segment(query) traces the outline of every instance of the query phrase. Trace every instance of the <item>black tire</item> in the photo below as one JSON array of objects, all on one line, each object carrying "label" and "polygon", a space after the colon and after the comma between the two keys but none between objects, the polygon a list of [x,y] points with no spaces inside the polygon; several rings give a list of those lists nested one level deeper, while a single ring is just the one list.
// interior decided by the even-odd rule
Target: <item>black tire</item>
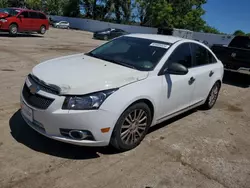
[{"label": "black tire", "polygon": [[[112,146],[116,149],[121,152],[130,150],[138,146],[144,138],[146,135],[151,124],[152,120],[152,116],[151,111],[147,104],[141,102],[133,105],[126,109],[122,114],[118,120],[116,124],[111,137],[110,144]],[[136,113],[133,117],[136,122],[138,120],[137,126],[135,125],[129,126],[131,125],[125,125],[126,119],[127,118],[132,116],[131,114],[135,112]],[[126,126],[127,126],[131,128],[129,128],[125,131],[123,132],[123,135],[127,131],[129,132],[127,138],[126,136],[123,138],[127,140],[130,142],[130,138],[132,139],[130,143],[126,143],[124,142],[128,142],[122,139],[122,129],[123,131],[125,129],[121,127]],[[146,116],[146,120],[140,121],[140,124],[139,122],[140,114],[142,111],[144,112],[141,120]],[[139,124],[142,125],[144,130],[141,129],[142,127],[139,129]],[[134,135],[135,140],[133,143],[133,136]],[[135,117],[139,117],[136,120]],[[136,124],[135,122],[132,124]],[[136,135],[138,136],[136,139]]]},{"label": "black tire", "polygon": [[[205,103],[202,105],[202,109],[206,110],[210,110],[215,104],[218,98],[221,86],[221,84],[218,80],[213,86],[211,90],[210,91]],[[214,91],[217,90],[216,92]]]},{"label": "black tire", "polygon": [[11,24],[9,27],[9,32],[10,36],[16,36],[18,32],[18,28],[17,24]]},{"label": "black tire", "polygon": [[43,24],[40,28],[40,29],[39,33],[43,35],[46,33],[46,28]]}]

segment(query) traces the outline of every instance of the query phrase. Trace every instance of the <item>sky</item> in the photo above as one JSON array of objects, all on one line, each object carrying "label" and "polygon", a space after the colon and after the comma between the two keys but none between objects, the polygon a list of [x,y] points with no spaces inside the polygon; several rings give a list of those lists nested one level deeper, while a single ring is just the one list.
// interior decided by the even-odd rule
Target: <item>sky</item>
[{"label": "sky", "polygon": [[202,7],[206,10],[206,14],[203,17],[207,22],[209,25],[214,27],[218,29],[219,31],[224,32],[230,34],[234,33],[234,31],[239,29],[247,33],[250,33],[250,0],[207,0],[208,2]]}]

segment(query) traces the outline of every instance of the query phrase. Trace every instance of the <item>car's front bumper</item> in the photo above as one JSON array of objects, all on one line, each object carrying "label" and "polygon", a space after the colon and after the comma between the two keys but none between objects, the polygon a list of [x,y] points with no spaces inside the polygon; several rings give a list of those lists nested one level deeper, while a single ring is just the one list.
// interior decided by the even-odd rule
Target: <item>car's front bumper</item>
[{"label": "car's front bumper", "polygon": [[[62,110],[61,108],[65,97],[53,95],[42,91],[39,91],[38,95],[50,97],[55,99],[49,107],[45,110],[38,109],[30,105],[25,99],[21,91],[21,103],[26,105],[30,109],[32,110],[32,122],[29,118],[25,117],[25,114],[21,111],[23,118],[27,123],[28,125],[41,134],[50,138],[64,142],[77,145],[88,146],[106,146],[109,144],[113,129],[116,122],[118,118],[116,113],[104,110],[83,110],[79,111],[73,110]],[[73,130],[78,130],[89,131],[92,135],[92,139],[79,140],[64,136],[61,131],[62,129]],[[102,131],[103,128],[110,128],[109,132],[103,133]]]}]

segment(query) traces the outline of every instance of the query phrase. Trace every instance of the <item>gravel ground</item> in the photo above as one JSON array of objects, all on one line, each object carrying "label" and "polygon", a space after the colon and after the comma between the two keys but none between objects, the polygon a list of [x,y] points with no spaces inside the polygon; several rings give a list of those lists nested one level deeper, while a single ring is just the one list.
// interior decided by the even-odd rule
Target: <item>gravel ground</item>
[{"label": "gravel ground", "polygon": [[87,51],[101,44],[103,41],[93,40],[90,33],[80,31],[51,29],[44,37],[37,35],[21,35],[12,39],[5,34],[0,34],[0,128],[0,188],[15,188],[62,187],[79,188],[106,187],[115,188],[119,187],[154,188],[204,187],[209,188],[250,188],[250,88],[249,90],[250,80],[249,76],[226,72],[225,79],[217,104],[212,110],[208,111],[193,110],[178,117],[151,128],[150,132],[140,146],[131,151],[119,154],[115,153],[109,148],[95,148],[79,147],[57,142],[44,137],[35,132],[25,124],[20,115],[19,106],[19,94],[26,75],[31,71],[32,67],[42,61],[55,57]]}]

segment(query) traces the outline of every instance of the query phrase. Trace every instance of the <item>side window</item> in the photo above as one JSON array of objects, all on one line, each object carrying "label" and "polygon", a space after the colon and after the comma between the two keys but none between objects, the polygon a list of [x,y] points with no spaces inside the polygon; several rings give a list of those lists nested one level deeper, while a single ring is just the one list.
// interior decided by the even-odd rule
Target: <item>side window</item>
[{"label": "side window", "polygon": [[23,15],[25,19],[26,18],[29,18],[29,12],[25,11],[23,12],[19,15]]},{"label": "side window", "polygon": [[208,51],[208,55],[209,61],[210,64],[215,63],[217,63],[217,61],[214,56],[213,54]]},{"label": "side window", "polygon": [[192,67],[192,59],[191,54],[190,47],[189,43],[186,43],[179,45],[170,56],[167,61],[167,64],[174,63],[179,63],[183,65],[188,68]]},{"label": "side window", "polygon": [[202,46],[198,44],[191,44],[192,54],[194,62],[194,66],[200,66],[210,64],[210,61],[209,54],[211,55],[213,55],[209,53],[207,49]]},{"label": "side window", "polygon": [[30,18],[35,19],[39,19],[39,17],[37,13],[35,12],[30,12],[29,15],[30,13]]},{"label": "side window", "polygon": [[39,18],[42,19],[46,19],[46,16],[44,14],[40,13],[37,14],[39,14]]}]

